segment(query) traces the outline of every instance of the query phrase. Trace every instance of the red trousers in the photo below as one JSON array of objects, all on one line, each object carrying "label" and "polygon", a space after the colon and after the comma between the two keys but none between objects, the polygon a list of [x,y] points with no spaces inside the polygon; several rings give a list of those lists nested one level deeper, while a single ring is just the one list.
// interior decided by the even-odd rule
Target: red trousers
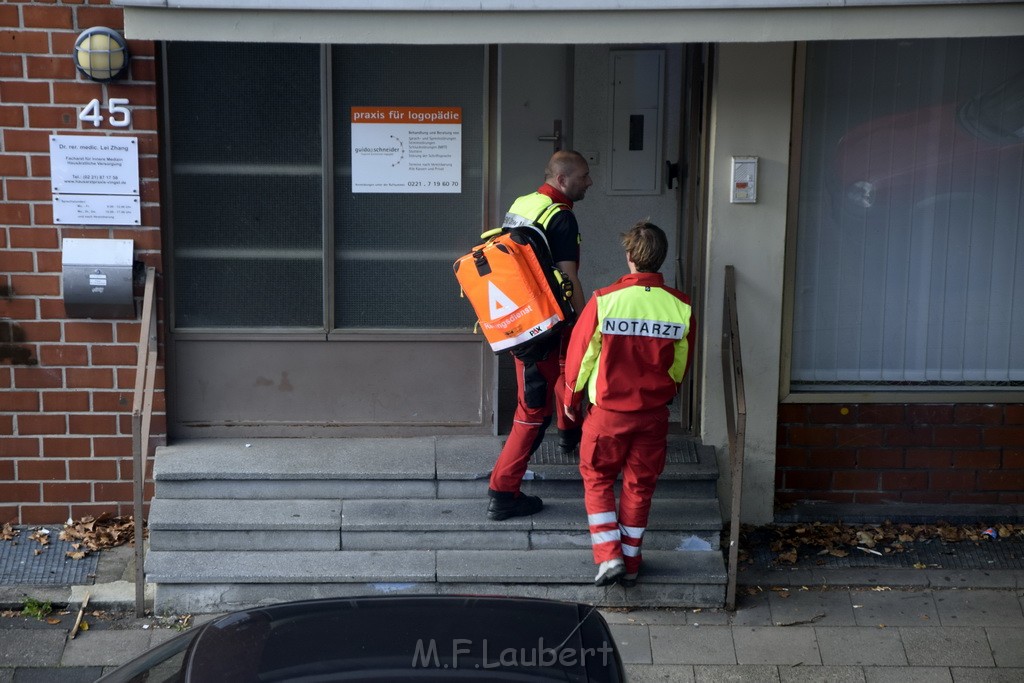
[{"label": "red trousers", "polygon": [[508,492],[518,492],[532,454],[539,448],[557,405],[559,414],[558,425],[560,429],[572,428],[577,425],[566,417],[561,409],[564,390],[564,354],[568,336],[568,331],[557,343],[553,342],[544,349],[521,356],[514,356],[517,384],[517,404],[510,432],[491,474],[489,486],[493,491]]},{"label": "red trousers", "polygon": [[[616,558],[623,558],[627,574],[637,572],[642,562],[641,545],[657,480],[665,466],[669,415],[667,407],[650,411],[621,413],[592,406],[584,423],[580,448],[580,469],[584,484],[585,502],[595,564]],[[622,475],[622,487],[617,515],[614,486],[620,471]]]}]

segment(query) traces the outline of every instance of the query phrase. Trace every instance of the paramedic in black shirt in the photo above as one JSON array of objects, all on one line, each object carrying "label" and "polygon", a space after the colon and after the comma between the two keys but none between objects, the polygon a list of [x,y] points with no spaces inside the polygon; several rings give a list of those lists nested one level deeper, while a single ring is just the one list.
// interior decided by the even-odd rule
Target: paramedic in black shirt
[{"label": "paramedic in black shirt", "polygon": [[[540,445],[553,413],[557,415],[560,436],[559,445],[563,452],[571,453],[579,443],[581,431],[578,421],[574,422],[554,407],[561,404],[561,398],[553,395],[555,390],[562,391],[564,383],[561,378],[565,360],[565,350],[571,330],[568,326],[561,335],[514,353],[517,383],[517,405],[511,430],[490,477],[488,516],[493,521],[534,514],[543,508],[541,498],[522,494],[520,486],[530,458]],[[572,306],[578,313],[584,306],[583,290],[579,280],[580,236],[577,220],[572,210],[575,202],[582,200],[592,183],[586,159],[576,151],[557,151],[545,167],[545,181],[535,192],[518,198],[509,210],[505,223],[509,225],[524,220],[539,223],[544,230],[554,263],[572,280],[573,289]]]}]

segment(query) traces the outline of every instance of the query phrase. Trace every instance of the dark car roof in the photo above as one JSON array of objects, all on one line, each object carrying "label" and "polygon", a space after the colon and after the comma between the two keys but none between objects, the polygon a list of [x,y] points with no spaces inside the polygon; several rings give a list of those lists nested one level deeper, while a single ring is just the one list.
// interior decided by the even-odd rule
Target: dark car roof
[{"label": "dark car roof", "polygon": [[257,681],[435,681],[462,680],[485,681],[622,681],[622,665],[606,623],[594,606],[541,599],[430,595],[426,596],[387,596],[293,602],[240,611],[217,619],[197,629],[182,664],[186,680],[225,683]]}]

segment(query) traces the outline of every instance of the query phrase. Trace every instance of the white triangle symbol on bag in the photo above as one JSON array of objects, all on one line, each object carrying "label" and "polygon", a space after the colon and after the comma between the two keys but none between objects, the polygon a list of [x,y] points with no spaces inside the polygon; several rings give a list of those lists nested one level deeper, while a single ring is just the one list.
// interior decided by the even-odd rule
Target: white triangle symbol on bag
[{"label": "white triangle symbol on bag", "polygon": [[488,282],[489,308],[490,316],[492,320],[496,320],[513,312],[520,307],[514,302],[492,282]]}]

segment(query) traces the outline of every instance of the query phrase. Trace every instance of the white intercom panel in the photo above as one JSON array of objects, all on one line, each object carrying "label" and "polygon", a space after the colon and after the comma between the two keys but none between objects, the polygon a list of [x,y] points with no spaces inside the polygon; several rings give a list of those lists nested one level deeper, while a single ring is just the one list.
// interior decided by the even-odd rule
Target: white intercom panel
[{"label": "white intercom panel", "polygon": [[663,50],[612,50],[611,54],[612,106],[609,194],[660,194],[661,187],[664,105],[664,73],[665,55]]},{"label": "white intercom panel", "polygon": [[756,203],[757,199],[758,169],[758,156],[733,156],[732,161],[732,170],[730,203]]}]

